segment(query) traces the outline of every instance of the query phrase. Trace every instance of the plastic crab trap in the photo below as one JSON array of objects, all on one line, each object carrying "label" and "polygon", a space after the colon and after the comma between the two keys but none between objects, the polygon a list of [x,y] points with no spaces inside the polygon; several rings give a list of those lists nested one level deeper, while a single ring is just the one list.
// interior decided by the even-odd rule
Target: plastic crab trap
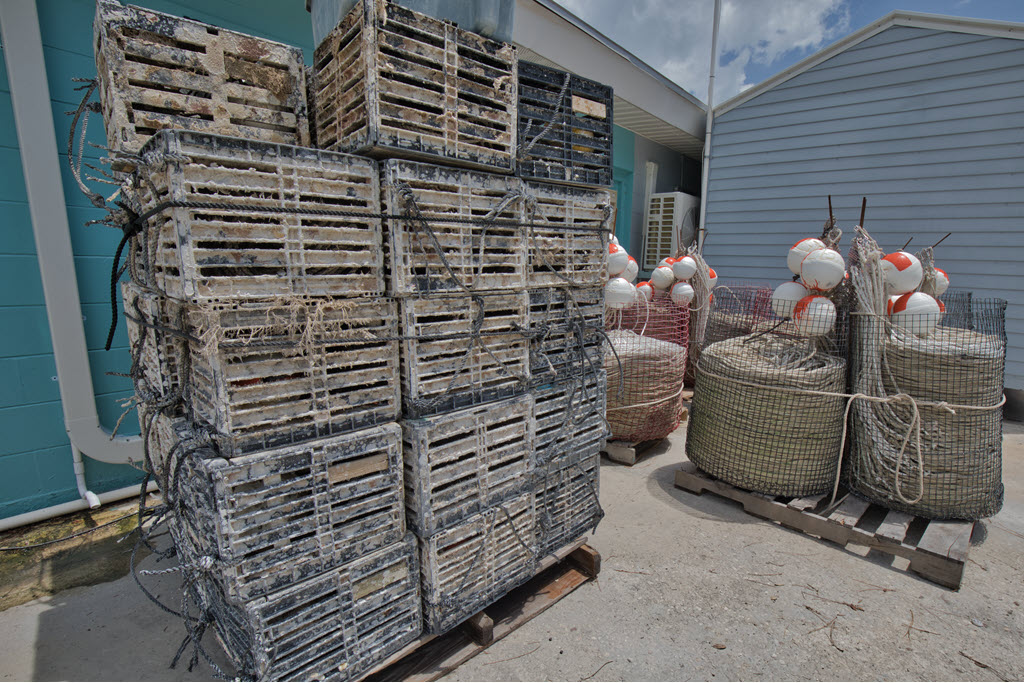
[{"label": "plastic crab trap", "polygon": [[519,73],[517,173],[522,177],[589,185],[609,186],[612,181],[613,94],[612,87],[543,65],[519,61]]},{"label": "plastic crab trap", "polygon": [[138,168],[125,195],[132,198],[133,210],[145,219],[133,242],[133,277],[175,299],[193,302],[284,296],[349,296],[384,293],[378,169],[375,161],[337,153],[182,131],[162,131],[142,149],[147,162]]},{"label": "plastic crab trap", "polygon": [[135,382],[136,394],[142,402],[153,404],[165,404],[160,407],[173,411],[180,411],[181,392],[187,372],[188,341],[185,332],[184,308],[181,303],[168,298],[159,292],[147,290],[128,280],[121,285],[124,313],[133,363],[131,373]]},{"label": "plastic crab trap", "polygon": [[210,428],[223,456],[236,455],[342,433],[397,420],[400,410],[398,322],[395,301],[379,298],[240,302],[190,307],[187,317],[188,331],[195,340],[190,345],[189,415]]},{"label": "plastic crab trap", "polygon": [[1006,301],[950,292],[939,299],[950,301],[943,311],[880,313],[886,299],[877,277],[877,246],[872,242],[855,242],[861,261],[850,269],[861,307],[854,317],[852,391],[870,398],[854,399],[851,420],[851,447],[845,470],[847,484],[854,492],[889,508],[928,518],[974,520],[996,514],[1003,504],[1002,461],[1002,408],[1006,349],[1005,316]]},{"label": "plastic crab trap", "polygon": [[512,172],[516,139],[516,50],[510,45],[494,41],[384,0],[365,0],[357,4],[315,50],[311,82],[315,143],[321,148],[369,154],[442,159],[447,163]]},{"label": "plastic crab trap", "polygon": [[218,583],[202,572],[191,582],[193,598],[212,621],[223,647],[243,680],[358,680],[377,665],[415,640],[423,632],[416,539],[410,534],[401,541],[262,598],[242,602],[225,597]]},{"label": "plastic crab trap", "polygon": [[582,372],[592,372],[603,365],[604,322],[605,310],[603,288],[576,290],[566,287],[537,289],[529,291],[529,342],[531,382],[536,386]]},{"label": "plastic crab trap", "polygon": [[432,534],[530,487],[534,464],[533,402],[529,395],[515,398],[426,418],[403,420],[406,503],[410,529],[421,537]]},{"label": "plastic crab trap", "polygon": [[706,339],[716,340],[701,346],[686,440],[687,457],[701,470],[738,487],[771,495],[803,496],[830,492],[837,482],[844,435],[844,409],[846,404],[848,312],[828,301],[811,308],[797,307],[798,302],[776,301],[773,309],[770,290],[754,287],[717,293],[711,307]]},{"label": "plastic crab trap", "polygon": [[606,392],[606,372],[598,371],[538,388],[533,391],[537,469],[534,476],[537,504],[539,549],[542,554],[553,552],[574,541],[595,528],[604,515],[599,499],[600,446],[608,434],[604,416]]},{"label": "plastic crab trap", "polygon": [[526,334],[528,319],[528,295],[522,291],[487,295],[448,295],[414,299],[404,299],[399,302],[402,323],[401,383],[404,416],[410,418],[422,417],[473,406],[521,394],[529,387],[529,346]]},{"label": "plastic crab trap", "polygon": [[537,563],[535,497],[531,491],[494,506],[446,530],[420,540],[420,557],[425,630],[432,634],[444,633],[535,575]]},{"label": "plastic crab trap", "polygon": [[529,287],[568,286],[575,288],[602,287],[607,283],[606,259],[613,201],[611,190],[571,187],[539,182],[524,182],[523,218],[528,224],[527,232],[528,244],[527,281]]},{"label": "plastic crab trap", "polygon": [[682,418],[682,395],[687,359],[689,309],[674,303],[669,295],[663,292],[656,292],[649,302],[642,294],[632,306],[609,312],[606,317],[606,327],[609,344],[605,346],[604,367],[607,372],[607,419],[614,439],[635,442],[663,438],[676,429]]},{"label": "plastic crab trap", "polygon": [[98,0],[94,24],[94,47],[101,105],[106,126],[107,142],[117,161],[129,165],[149,137],[162,129],[183,129],[288,144],[308,146],[309,138],[302,50],[279,43],[110,0]]},{"label": "plastic crab trap", "polygon": [[277,591],[401,540],[405,533],[401,431],[396,423],[226,460],[207,448],[177,455],[183,462],[173,469],[165,495],[175,505],[179,545],[185,545],[195,557],[208,556],[215,560],[211,574],[230,598],[251,599]]}]

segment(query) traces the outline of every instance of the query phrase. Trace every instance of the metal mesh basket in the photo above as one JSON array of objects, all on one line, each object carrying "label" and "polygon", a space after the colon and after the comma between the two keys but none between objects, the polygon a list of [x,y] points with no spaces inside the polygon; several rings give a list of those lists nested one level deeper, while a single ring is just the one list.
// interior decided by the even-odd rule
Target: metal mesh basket
[{"label": "metal mesh basket", "polygon": [[607,417],[614,439],[634,442],[663,438],[678,427],[682,414],[682,392],[687,359],[689,311],[686,307],[676,305],[667,293],[656,292],[650,302],[641,296],[631,307],[607,313],[606,326],[610,346],[606,348],[604,363],[607,374]]},{"label": "metal mesh basket", "polygon": [[773,495],[804,496],[830,491],[836,481],[844,432],[843,416],[847,378],[847,311],[837,306],[835,319],[827,333],[824,324],[811,337],[791,319],[778,316],[771,306],[771,289],[756,286],[716,291],[698,364],[686,444],[688,458],[699,468],[735,486]]}]

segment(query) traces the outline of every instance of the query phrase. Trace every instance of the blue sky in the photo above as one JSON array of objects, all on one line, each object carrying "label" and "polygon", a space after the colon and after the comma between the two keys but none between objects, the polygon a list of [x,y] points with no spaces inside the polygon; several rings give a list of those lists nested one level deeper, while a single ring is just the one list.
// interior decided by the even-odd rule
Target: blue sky
[{"label": "blue sky", "polygon": [[[723,0],[723,15],[719,41],[720,55],[715,97],[716,104],[758,83],[833,42],[897,9],[993,20],[1024,22],[1024,0]],[[570,10],[704,101],[706,96],[713,0],[556,0]]]}]

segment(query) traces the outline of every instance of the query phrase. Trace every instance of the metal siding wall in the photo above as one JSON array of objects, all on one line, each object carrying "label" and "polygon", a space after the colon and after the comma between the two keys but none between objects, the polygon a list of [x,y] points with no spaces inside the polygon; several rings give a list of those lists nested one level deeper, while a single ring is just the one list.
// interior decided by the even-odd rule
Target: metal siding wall
[{"label": "metal siding wall", "polygon": [[[61,407],[32,230],[24,187],[5,64],[0,50],[0,178],[0,223],[8,227],[0,252],[0,287],[6,294],[0,305],[0,325],[7,333],[0,337],[0,433],[6,436],[0,450],[0,518],[71,500],[77,495]],[[80,193],[61,154],[65,193],[98,411],[102,424],[112,428],[121,413],[120,400],[132,394],[130,381],[107,373],[126,371],[130,363],[123,320],[109,352],[102,351],[110,318],[109,292],[110,262],[120,234],[101,226],[85,227],[84,222],[101,216]],[[77,107],[80,97],[71,78],[96,76],[92,45],[93,0],[37,0],[58,145],[62,149],[70,130],[71,117],[64,113]],[[312,59],[311,21],[300,2],[220,0],[215,4],[199,0],[163,1],[135,0],[135,4],[304,47],[307,63]],[[138,471],[127,466],[110,465],[86,458],[89,487],[100,492],[132,484],[140,479]],[[87,140],[102,145],[105,141],[101,119],[93,114]],[[139,433],[134,410],[121,425],[122,433]],[[87,147],[86,163],[97,163],[101,152]]]},{"label": "metal siding wall", "polygon": [[[859,216],[860,198],[868,196],[866,227],[885,249],[897,249],[913,234],[911,248],[927,246],[951,230],[954,234],[937,249],[936,260],[950,274],[953,286],[974,290],[978,296],[1006,298],[1009,345],[1006,384],[1012,388],[1024,388],[1024,205],[1024,41],[895,26],[717,117],[712,142],[705,255],[723,279],[788,280],[784,253],[795,240],[819,233],[827,212],[827,196],[831,194],[840,227],[851,231]],[[841,245],[845,252],[853,234],[847,233]]]}]

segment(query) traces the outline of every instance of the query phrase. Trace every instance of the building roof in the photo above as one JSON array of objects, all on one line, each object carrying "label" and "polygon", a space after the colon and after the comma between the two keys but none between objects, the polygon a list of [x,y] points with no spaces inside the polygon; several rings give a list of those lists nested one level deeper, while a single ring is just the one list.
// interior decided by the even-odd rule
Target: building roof
[{"label": "building roof", "polygon": [[759,84],[744,91],[716,107],[714,112],[716,117],[789,80],[827,60],[891,27],[898,26],[959,32],[1006,38],[1024,39],[1024,24],[1020,23],[955,17],[897,10],[834,43]]}]

